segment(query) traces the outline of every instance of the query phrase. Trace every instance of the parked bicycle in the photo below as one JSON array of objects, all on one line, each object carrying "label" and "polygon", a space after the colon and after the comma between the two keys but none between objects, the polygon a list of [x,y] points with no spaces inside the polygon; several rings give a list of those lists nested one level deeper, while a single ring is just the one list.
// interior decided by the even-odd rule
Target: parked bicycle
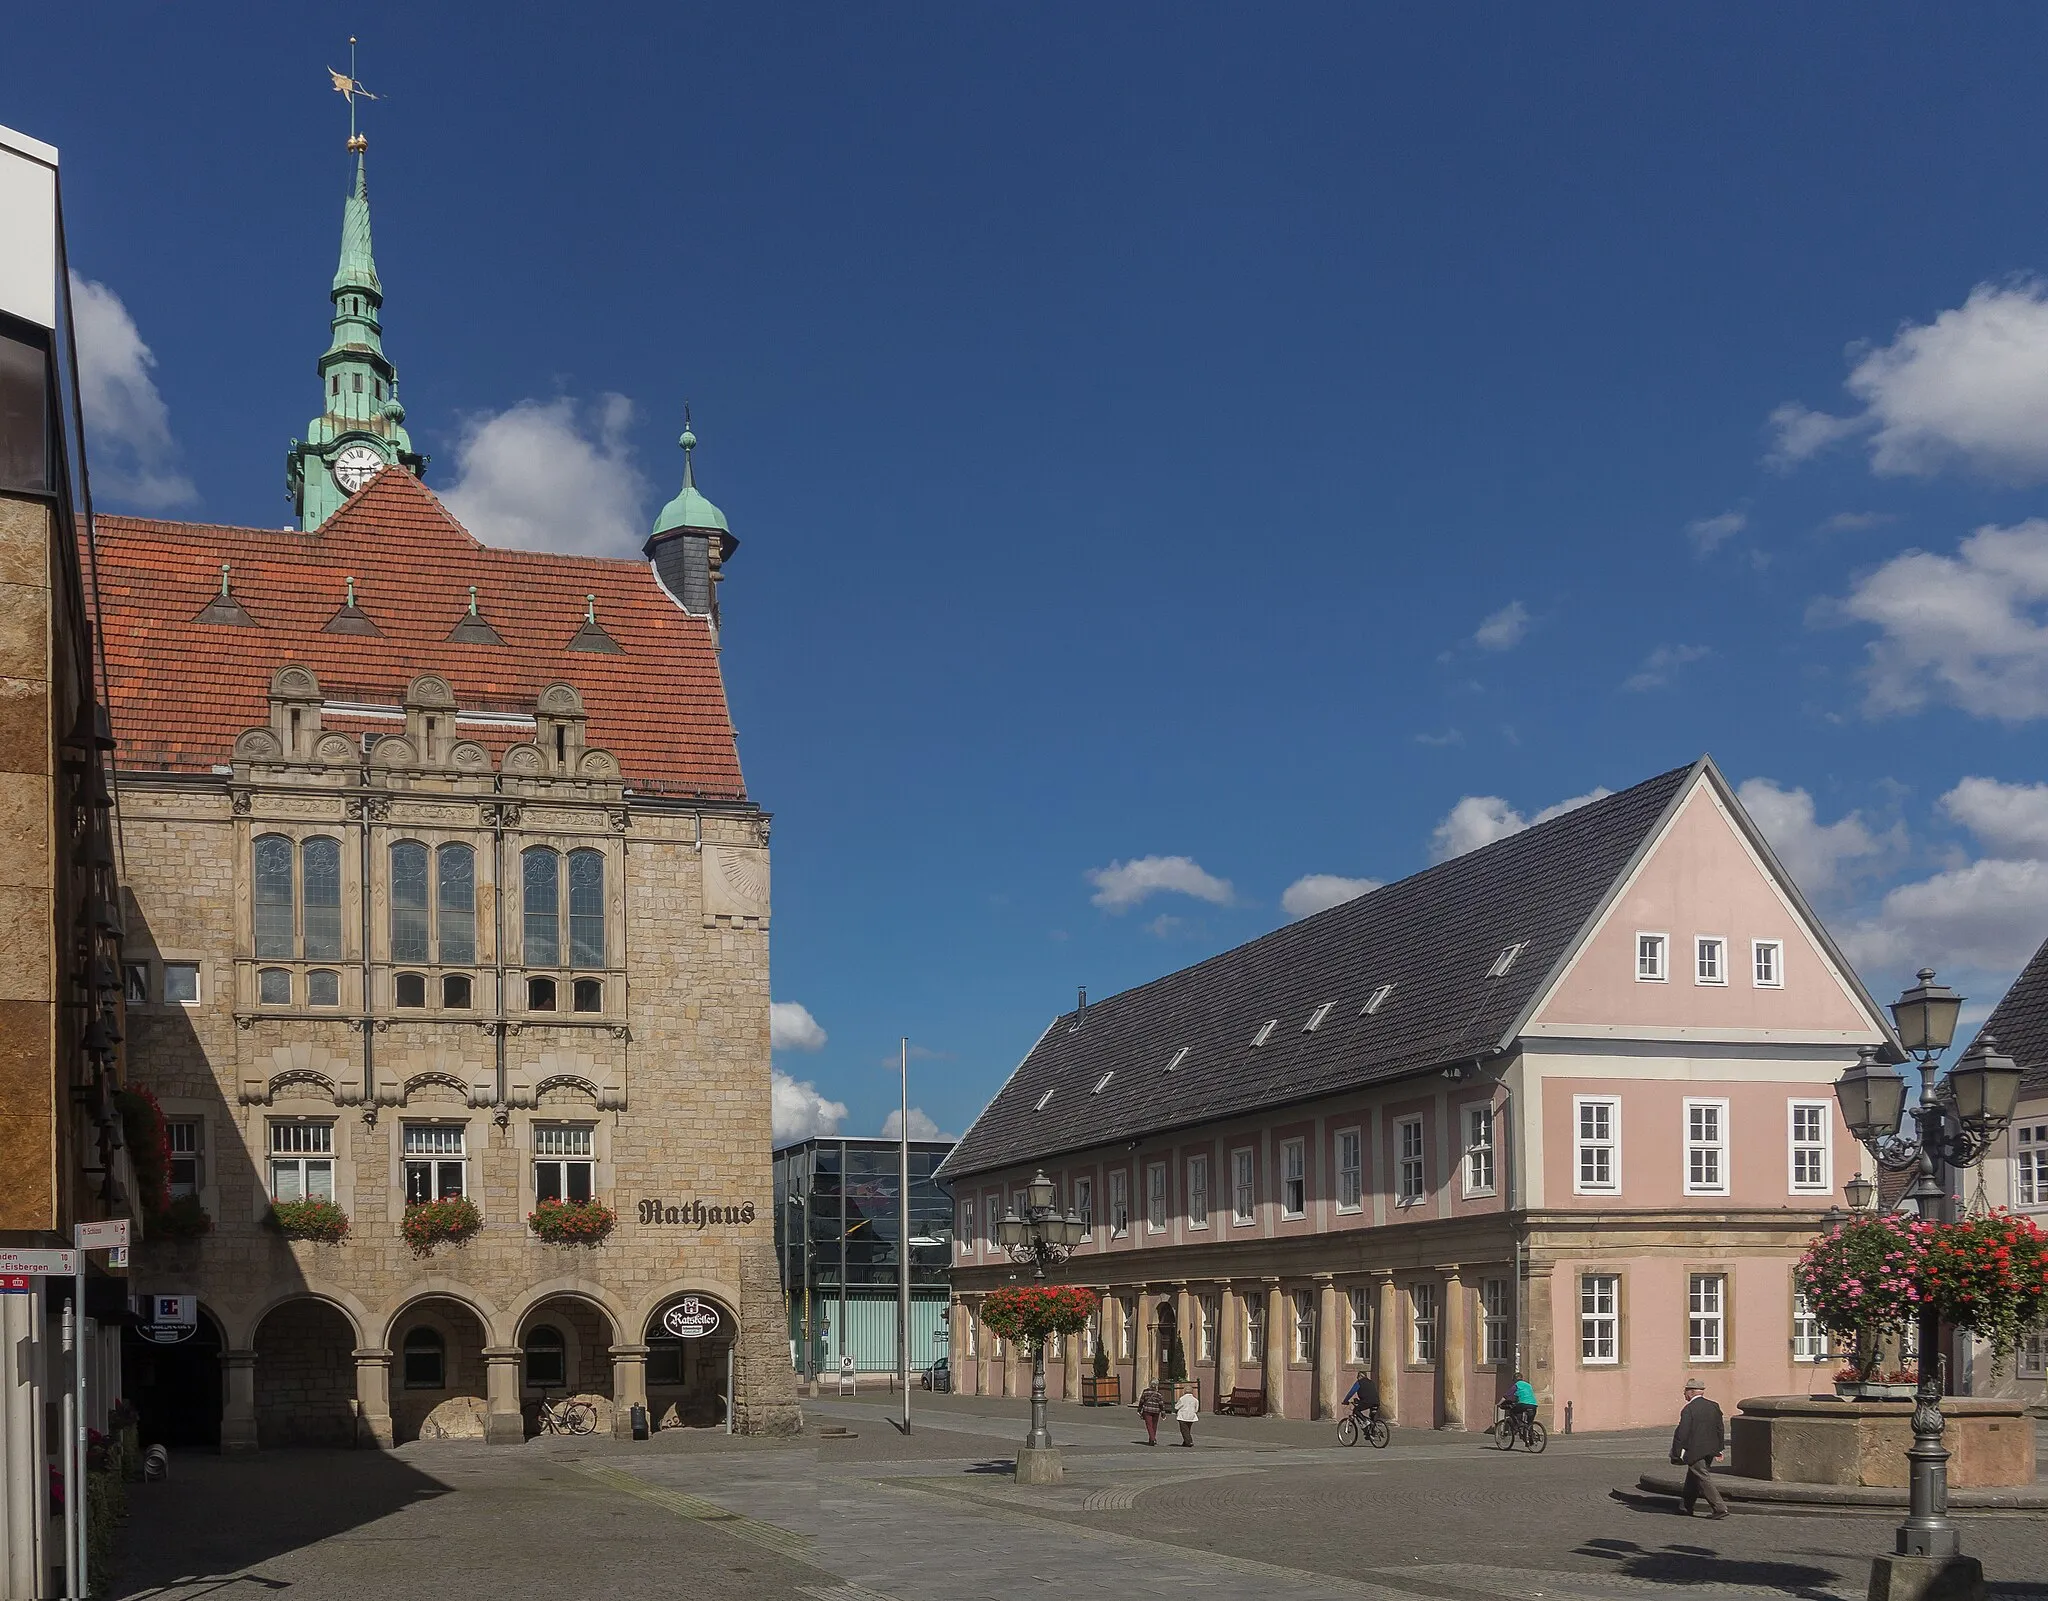
[{"label": "parked bicycle", "polygon": [[1391,1436],[1390,1427],[1377,1413],[1355,1408],[1337,1424],[1337,1436],[1340,1444],[1347,1447],[1356,1445],[1361,1438],[1375,1448],[1384,1448],[1389,1444]]},{"label": "parked bicycle", "polygon": [[1517,1407],[1511,1402],[1503,1401],[1498,1404],[1496,1419],[1492,1430],[1497,1448],[1504,1451],[1511,1450],[1518,1439],[1531,1454],[1540,1454],[1547,1448],[1547,1430],[1526,1409]]},{"label": "parked bicycle", "polygon": [[538,1417],[542,1432],[552,1434],[588,1435],[594,1431],[597,1420],[596,1411],[592,1403],[568,1397],[553,1402],[544,1391],[538,1404]]}]

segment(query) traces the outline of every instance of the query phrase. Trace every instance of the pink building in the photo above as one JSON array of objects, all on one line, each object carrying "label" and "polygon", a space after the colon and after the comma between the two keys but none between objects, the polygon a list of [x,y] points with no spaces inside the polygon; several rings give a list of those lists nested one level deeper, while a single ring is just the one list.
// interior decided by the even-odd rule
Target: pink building
[{"label": "pink building", "polygon": [[1330,1416],[1356,1368],[1371,1369],[1398,1424],[1483,1429],[1520,1369],[1543,1397],[1545,1421],[1594,1431],[1668,1422],[1694,1374],[1721,1400],[1828,1388],[1826,1342],[1794,1293],[1793,1263],[1863,1156],[1839,1120],[1831,1086],[1864,1043],[1897,1057],[1888,1024],[1710,760],[1705,758],[1167,976],[1055,1019],[944,1164],[957,1204],[951,1361],[961,1390],[1028,1394],[1029,1368],[978,1322],[978,1296],[1013,1278],[994,1225],[1040,1168],[1090,1227],[1065,1276],[1105,1293],[1103,1321],[1049,1361],[1053,1394],[1076,1395],[1102,1341],[1126,1398],[1163,1368],[1176,1333],[1206,1409],[1232,1390],[1258,1390],[1272,1413]]}]

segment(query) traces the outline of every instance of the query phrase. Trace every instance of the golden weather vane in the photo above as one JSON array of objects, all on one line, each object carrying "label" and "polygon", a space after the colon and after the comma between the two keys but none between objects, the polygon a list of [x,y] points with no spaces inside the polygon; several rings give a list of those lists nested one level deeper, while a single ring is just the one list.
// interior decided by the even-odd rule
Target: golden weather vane
[{"label": "golden weather vane", "polygon": [[368,91],[355,76],[357,39],[352,35],[349,40],[350,48],[350,69],[346,74],[327,67],[334,89],[348,101],[350,113],[350,132],[349,147],[352,151],[367,145],[357,131],[355,119],[355,98],[375,100],[381,97]]}]

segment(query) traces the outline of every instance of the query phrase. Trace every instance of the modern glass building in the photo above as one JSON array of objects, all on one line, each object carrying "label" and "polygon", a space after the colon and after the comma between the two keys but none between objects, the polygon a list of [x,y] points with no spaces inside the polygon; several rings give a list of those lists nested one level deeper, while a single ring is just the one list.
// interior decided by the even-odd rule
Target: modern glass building
[{"label": "modern glass building", "polygon": [[[776,1229],[793,1364],[807,1377],[837,1375],[842,1356],[851,1355],[857,1372],[888,1372],[896,1369],[900,1234],[899,1145],[894,1139],[829,1136],[787,1146],[774,1153]],[[954,1211],[949,1190],[931,1177],[952,1147],[950,1140],[910,1142],[911,1367],[918,1371],[946,1352],[945,1311],[948,1297]]]}]

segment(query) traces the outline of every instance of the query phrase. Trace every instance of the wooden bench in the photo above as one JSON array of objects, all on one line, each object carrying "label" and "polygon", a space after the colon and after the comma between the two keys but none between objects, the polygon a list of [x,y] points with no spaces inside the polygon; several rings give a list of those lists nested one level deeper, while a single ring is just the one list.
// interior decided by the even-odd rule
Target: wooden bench
[{"label": "wooden bench", "polygon": [[1263,1416],[1266,1411],[1266,1400],[1264,1391],[1256,1387],[1235,1387],[1215,1410],[1219,1414],[1232,1414],[1246,1416]]}]

